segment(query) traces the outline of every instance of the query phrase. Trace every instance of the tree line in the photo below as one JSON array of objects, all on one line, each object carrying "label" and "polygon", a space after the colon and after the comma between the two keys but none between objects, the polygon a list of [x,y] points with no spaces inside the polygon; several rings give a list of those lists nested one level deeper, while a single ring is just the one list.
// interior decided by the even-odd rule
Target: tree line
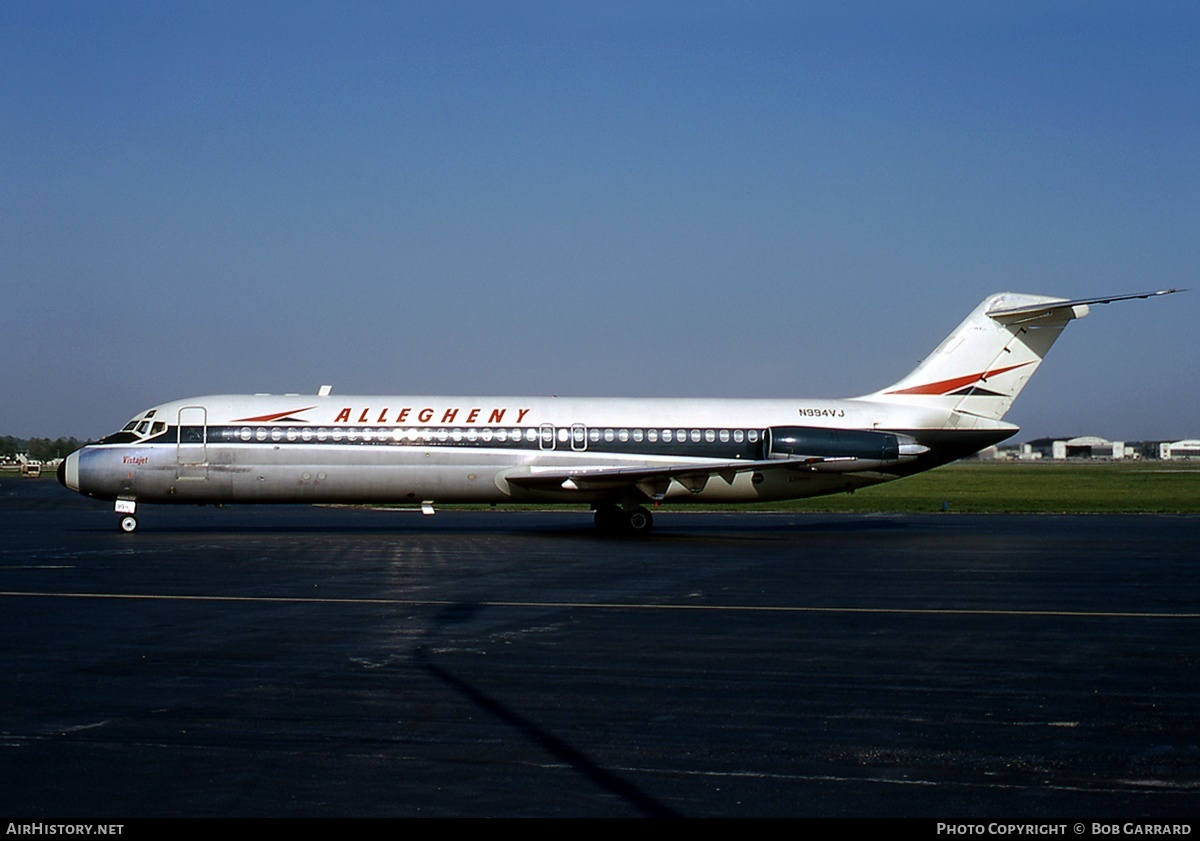
[{"label": "tree line", "polygon": [[46,461],[64,457],[87,443],[72,437],[61,437],[56,439],[38,438],[23,439],[10,436],[0,436],[0,459],[12,460],[19,454],[26,454],[31,460]]}]

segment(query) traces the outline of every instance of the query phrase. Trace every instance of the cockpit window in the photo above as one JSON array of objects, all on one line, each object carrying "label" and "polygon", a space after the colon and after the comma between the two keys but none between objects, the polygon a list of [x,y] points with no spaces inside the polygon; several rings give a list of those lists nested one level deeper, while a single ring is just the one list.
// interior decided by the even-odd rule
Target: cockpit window
[{"label": "cockpit window", "polygon": [[145,435],[149,428],[149,421],[143,421],[136,427],[136,432],[140,435]]},{"label": "cockpit window", "polygon": [[132,431],[137,424],[137,420],[135,419],[129,422],[123,427],[121,431],[125,432]]},{"label": "cockpit window", "polygon": [[150,434],[153,436],[159,435],[166,431],[167,426],[165,422],[161,421],[155,421],[152,425]]}]

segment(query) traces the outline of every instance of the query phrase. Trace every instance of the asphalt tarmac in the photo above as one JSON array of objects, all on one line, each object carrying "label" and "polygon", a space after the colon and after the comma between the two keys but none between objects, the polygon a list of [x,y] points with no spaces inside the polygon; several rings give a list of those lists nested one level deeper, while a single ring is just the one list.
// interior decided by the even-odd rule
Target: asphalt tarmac
[{"label": "asphalt tarmac", "polygon": [[941,820],[1167,820],[1195,818],[1200,800],[1200,517],[851,515],[660,512],[649,540],[620,540],[597,535],[587,512],[393,512],[324,508],[142,508],[142,531],[122,536],[108,505],[76,497],[51,480],[0,479],[0,815],[5,821],[200,816],[673,816],[920,817]]}]

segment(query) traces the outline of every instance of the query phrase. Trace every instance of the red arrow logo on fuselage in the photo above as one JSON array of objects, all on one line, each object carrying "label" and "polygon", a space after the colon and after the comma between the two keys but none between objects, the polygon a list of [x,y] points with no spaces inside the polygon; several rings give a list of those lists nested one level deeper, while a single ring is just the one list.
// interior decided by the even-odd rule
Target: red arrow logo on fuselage
[{"label": "red arrow logo on fuselage", "polygon": [[294,414],[298,414],[312,409],[316,407],[308,407],[298,410],[293,410],[253,417],[244,418],[232,420],[231,423],[266,423],[280,421],[284,421],[298,423],[307,423],[307,420],[300,418],[290,417]]}]

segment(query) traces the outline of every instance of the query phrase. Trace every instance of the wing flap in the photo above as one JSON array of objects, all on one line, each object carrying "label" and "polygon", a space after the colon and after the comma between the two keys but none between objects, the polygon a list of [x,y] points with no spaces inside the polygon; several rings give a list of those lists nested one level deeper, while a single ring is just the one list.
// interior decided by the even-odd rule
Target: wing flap
[{"label": "wing flap", "polygon": [[689,463],[648,467],[554,468],[546,470],[532,469],[527,473],[508,474],[504,477],[510,484],[533,490],[549,490],[610,491],[625,488],[636,488],[651,499],[662,499],[673,481],[694,494],[702,492],[712,477],[717,477],[731,485],[738,474],[755,471],[812,469],[818,463],[842,460],[817,457],[798,456],[789,458],[748,461],[744,460],[717,462]]}]

